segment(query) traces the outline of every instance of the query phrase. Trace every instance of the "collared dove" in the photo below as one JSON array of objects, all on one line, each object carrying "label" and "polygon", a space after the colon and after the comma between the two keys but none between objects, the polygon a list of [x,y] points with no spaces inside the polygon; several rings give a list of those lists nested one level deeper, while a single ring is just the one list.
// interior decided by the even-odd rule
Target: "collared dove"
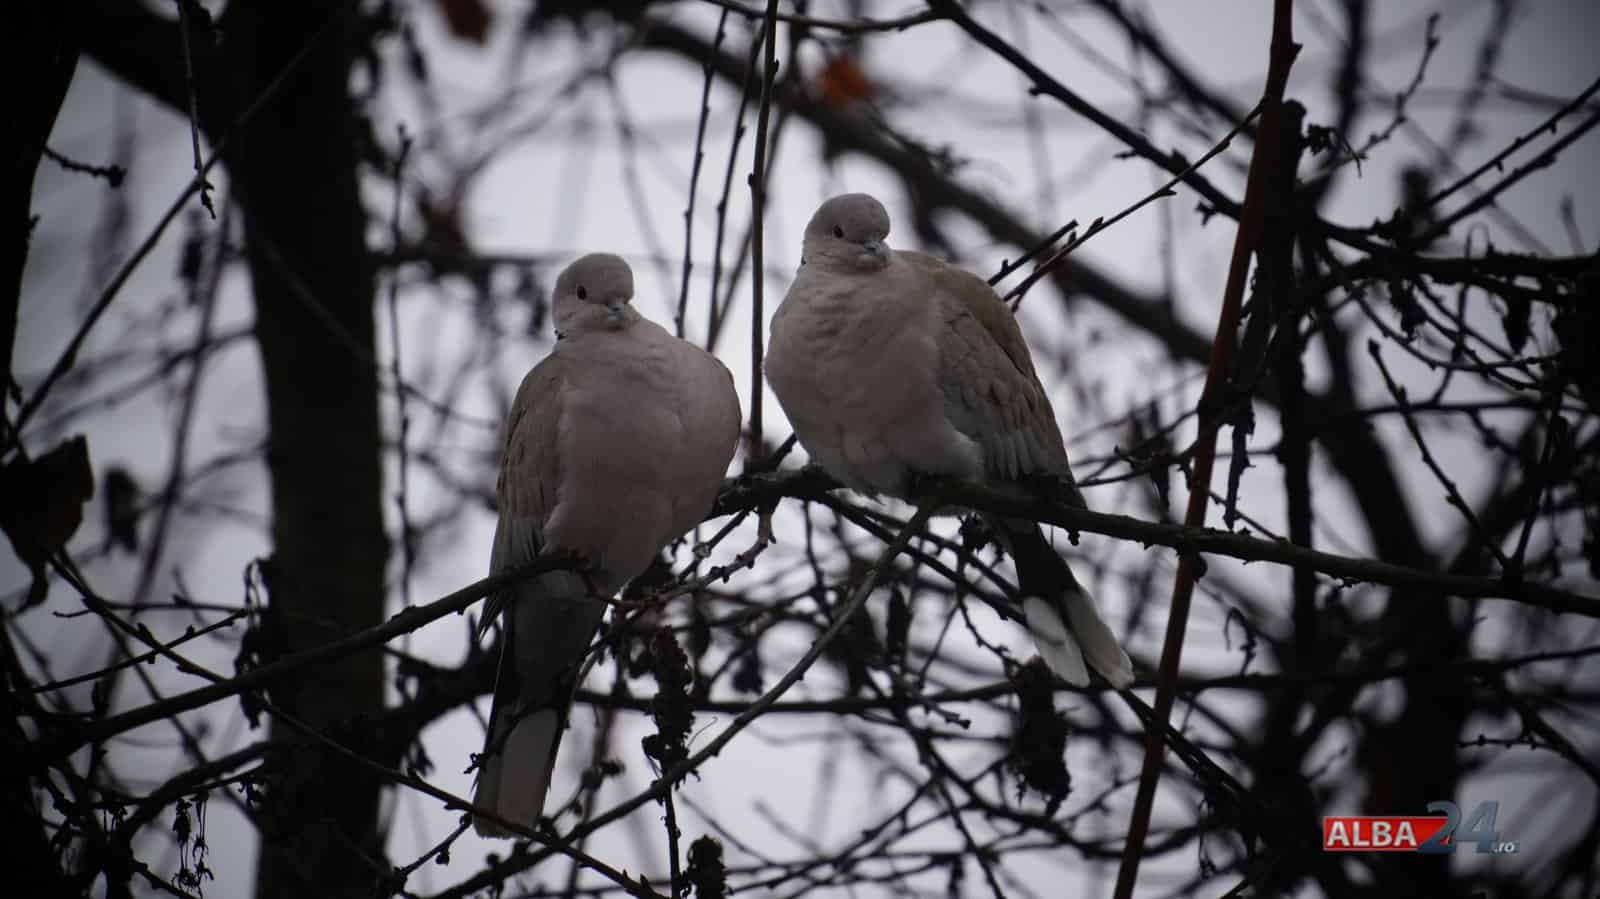
[{"label": "collared dove", "polygon": [[[888,213],[874,197],[847,193],[824,202],[806,227],[800,271],[773,318],[765,372],[810,458],[846,485],[869,494],[908,497],[914,475],[950,476],[995,484],[1041,476],[1072,484],[1067,454],[1051,408],[1018,325],[1003,302],[982,279],[924,254],[892,250],[884,241],[891,227]],[[1068,683],[1088,684],[1086,663],[1119,690],[1132,682],[1132,664],[1090,599],[1034,522],[999,518],[992,522],[1017,565],[1024,621],[1046,663]],[[1069,501],[1082,506],[1082,497],[1072,485]]]},{"label": "collared dove", "polygon": [[[585,562],[584,570],[549,572],[490,599],[485,621],[504,610],[505,634],[475,802],[507,819],[532,827],[543,811],[557,750],[581,667],[611,595],[644,570],[661,549],[699,523],[710,510],[737,443],[741,414],[731,375],[715,357],[665,331],[630,307],[634,279],[626,262],[611,254],[591,254],[578,259],[559,276],[552,296],[557,340],[554,350],[524,378],[509,415],[497,488],[499,515],[489,566],[493,574],[530,562],[543,550],[572,552]],[[484,836],[512,836],[504,828],[479,817],[474,826]]]}]

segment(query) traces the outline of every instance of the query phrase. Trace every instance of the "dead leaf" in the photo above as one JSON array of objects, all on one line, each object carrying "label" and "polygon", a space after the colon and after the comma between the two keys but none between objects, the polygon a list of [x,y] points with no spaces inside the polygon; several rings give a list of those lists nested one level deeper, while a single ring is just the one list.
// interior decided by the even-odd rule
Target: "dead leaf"
[{"label": "dead leaf", "polygon": [[108,471],[103,480],[105,518],[108,546],[117,546],[130,554],[138,553],[139,545],[140,500],[142,492],[131,474],[123,467],[115,466]]},{"label": "dead leaf", "polygon": [[485,44],[489,28],[492,22],[492,14],[482,0],[437,0],[437,4],[452,35],[480,46]]},{"label": "dead leaf", "polygon": [[830,105],[842,107],[872,100],[877,91],[853,55],[844,54],[834,58],[823,69],[819,76],[819,84],[823,99]]},{"label": "dead leaf", "polygon": [[10,540],[16,553],[33,574],[34,581],[24,602],[23,609],[44,601],[48,588],[45,568],[49,556],[63,548],[82,522],[84,505],[94,494],[94,481],[85,438],[80,435],[66,441],[47,453],[29,462],[19,457],[0,469],[0,525]]}]

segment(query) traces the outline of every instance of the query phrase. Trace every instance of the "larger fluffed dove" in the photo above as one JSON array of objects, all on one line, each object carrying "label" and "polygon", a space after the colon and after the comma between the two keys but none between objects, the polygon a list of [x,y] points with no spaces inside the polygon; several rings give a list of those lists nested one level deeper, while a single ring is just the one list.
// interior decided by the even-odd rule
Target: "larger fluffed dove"
[{"label": "larger fluffed dove", "polygon": [[[1071,485],[1068,454],[1018,324],[1003,302],[982,279],[924,254],[893,250],[884,242],[891,225],[886,209],[869,194],[846,194],[826,201],[816,212],[805,230],[801,269],[774,317],[764,371],[810,458],[846,485],[867,493],[907,498],[915,475],[949,476],[994,484],[1044,476]],[[993,522],[1016,563],[1024,621],[1046,663],[1069,683],[1086,686],[1090,667],[1119,689],[1132,682],[1132,664],[1093,603],[1034,522],[998,518]],[[1073,485],[1069,498],[1081,506],[1082,498]]]},{"label": "larger fluffed dove", "polygon": [[[585,563],[583,570],[549,572],[491,599],[485,618],[504,613],[505,634],[475,802],[507,819],[532,827],[542,813],[555,758],[580,670],[611,595],[644,569],[661,549],[699,523],[709,511],[734,452],[740,425],[740,410],[731,375],[715,357],[665,331],[632,308],[633,277],[625,261],[608,253],[579,258],[559,276],[552,296],[557,342],[552,352],[525,376],[509,414],[497,487],[499,515],[490,562],[491,574],[526,564],[545,550],[573,552]],[[496,823],[478,817],[474,826],[483,835],[512,836]]]}]

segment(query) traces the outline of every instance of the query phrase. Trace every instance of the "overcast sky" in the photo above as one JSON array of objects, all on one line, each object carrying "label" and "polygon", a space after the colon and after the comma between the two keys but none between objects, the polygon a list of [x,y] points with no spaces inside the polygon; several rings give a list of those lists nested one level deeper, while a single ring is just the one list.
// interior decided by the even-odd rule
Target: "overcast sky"
[{"label": "overcast sky", "polygon": [[[469,199],[466,225],[484,250],[569,257],[599,249],[633,259],[643,314],[669,324],[679,276],[685,194],[702,76],[699,69],[662,54],[627,57],[616,82],[642,149],[633,161],[616,138],[615,107],[599,83],[571,103],[549,97],[579,59],[601,59],[609,37],[582,42],[558,27],[524,69],[528,115],[549,116],[539,135],[498,158]],[[1045,230],[1116,213],[1159,183],[1149,163],[1117,159],[1118,145],[1058,104],[1025,97],[1020,75],[943,23],[868,38],[863,66],[908,105],[884,104],[897,129],[964,159],[963,177]],[[109,274],[93,265],[96,229],[122,228],[121,259],[149,230],[191,177],[187,122],[124,89],[85,59],[49,143],[58,153],[94,163],[112,158],[119,140],[132,140],[125,222],[112,222],[104,185],[44,163],[35,186],[36,227],[25,282],[15,362],[26,392],[52,364]],[[1325,213],[1339,223],[1361,226],[1394,210],[1398,169],[1435,152],[1417,137],[1445,142],[1493,10],[1486,2],[1451,2],[1438,24],[1440,46],[1409,112],[1418,131],[1403,129],[1338,190]],[[262,524],[267,510],[264,471],[250,466],[198,486],[207,510],[177,518],[167,563],[195,596],[237,603],[244,565],[270,551]],[[774,308],[798,259],[798,236],[817,202],[844,189],[876,192],[899,219],[906,207],[894,175],[854,157],[825,170],[813,133],[796,124],[783,135],[767,226],[767,310]],[[1266,0],[1150,4],[1147,13],[1192,70],[1239,108],[1248,108],[1260,92],[1270,14]],[[1021,307],[1024,324],[1049,381],[1062,362],[1090,376],[1114,407],[1141,401],[1162,387],[1145,376],[1163,355],[1142,341],[1092,339],[1120,332],[1116,319],[1085,304],[1066,314],[1043,288]],[[1555,98],[1570,98],[1600,76],[1600,3],[1571,0],[1528,4],[1516,14],[1501,47],[1503,85]],[[684,791],[691,801],[749,825],[754,838],[785,845],[754,808],[764,803],[790,820],[808,820],[823,753],[774,774],[770,741],[793,736],[763,723],[708,766],[705,786]],[[1592,133],[1506,198],[1503,210],[1551,253],[1593,252],[1600,240],[1600,139]],[[1128,122],[1140,121],[1133,96],[1116,73],[1136,64],[1093,13],[1061,15],[1070,39],[1047,27],[1028,27],[1019,44],[1057,78]],[[440,100],[454,117],[500,99],[516,4],[505,2],[486,49],[449,38],[430,3],[411,3],[410,19],[431,52]],[[193,332],[193,314],[175,303],[179,224],[141,267],[86,348],[90,357]],[[74,417],[67,431],[87,433],[96,471],[123,464],[148,486],[165,476],[173,410],[158,390]],[[212,358],[190,458],[196,463],[259,441],[265,421],[253,347],[238,340]],[[1182,316],[1209,335],[1227,263],[1233,223],[1218,218],[1202,229],[1190,193],[1182,190],[1170,203],[1183,252],[1173,282]],[[406,371],[420,382],[471,346],[475,327],[469,302],[445,302],[430,288],[403,292]],[[1329,87],[1341,49],[1338,11],[1326,1],[1297,3],[1296,36],[1304,45],[1287,91],[1317,124],[1334,120]],[[710,215],[726,159],[736,93],[714,90],[699,201],[690,338],[702,339],[714,222]],[[1152,207],[1091,242],[1084,258],[1151,294],[1167,287],[1157,252],[1162,212]],[[1382,91],[1396,92],[1413,76],[1423,44],[1424,3],[1374,2],[1372,77]],[[456,551],[429,555],[412,585],[414,597],[434,598],[484,575],[493,517],[477,509],[453,536]],[[246,895],[253,853],[234,814],[217,801],[210,821],[214,896]],[[1470,169],[1552,110],[1504,100],[1492,86],[1480,132],[1451,163]],[[478,726],[463,712],[428,732],[436,785],[469,793],[466,761],[482,740]],[[394,803],[393,852],[402,862],[447,831],[456,817],[410,795]],[[106,651],[69,623],[35,634],[61,674],[98,667]],[[1075,458],[1108,453],[1118,434],[1094,432],[1070,390],[1051,396]],[[1186,662],[1199,670],[1237,667],[1222,641],[1220,611],[1202,604]],[[743,298],[718,349],[749,407],[749,302]],[[452,436],[462,477],[483,478],[494,460],[493,424],[459,427]],[[964,263],[986,276],[1015,250],[993,245],[969,223],[948,221]],[[425,866],[410,885],[424,891],[464,878],[495,845],[467,837],[448,870]],[[466,641],[462,622],[450,618],[415,635],[411,650],[453,664]],[[649,812],[636,825],[606,830],[589,845],[601,857],[635,858],[634,841],[660,839]],[[238,270],[224,281],[217,330],[249,325],[248,285]],[[1483,248],[1535,250],[1504,228],[1458,231],[1441,253]],[[211,710],[213,752],[254,741],[234,703]],[[1359,552],[1362,538],[1329,495],[1318,541]],[[1206,172],[1232,196],[1240,196],[1249,144],[1241,142]],[[1205,137],[1154,127],[1151,138],[1196,158],[1227,126],[1210,122]],[[411,96],[391,89],[379,109],[385,138],[398,122],[420,131]],[[558,796],[587,760],[586,721],[579,720],[563,751]],[[89,567],[90,578],[113,589],[134,579],[137,560],[111,557]],[[514,379],[549,349],[549,333],[520,340],[502,374]],[[1447,461],[1469,492],[1489,477],[1464,440]],[[491,423],[498,410],[492,390],[478,389],[456,411]],[[682,2],[663,14],[710,29],[717,17],[710,6]],[[98,496],[73,548],[98,547],[103,539]],[[7,549],[0,551],[0,590],[21,589],[27,578]],[[857,819],[819,809],[814,836],[824,842]],[[169,775],[173,756],[160,747],[144,752],[153,783]],[[1005,9],[986,3],[980,18],[1008,36],[1016,25]],[[645,784],[645,768],[635,753],[625,787],[612,787],[612,800]],[[195,656],[226,669],[233,648],[219,644],[195,649]],[[1110,583],[1101,600],[1117,623],[1129,598]],[[844,772],[838,796],[870,788],[869,772]],[[1134,655],[1153,658],[1160,634],[1130,634]],[[528,311],[506,307],[496,315],[519,335]],[[463,151],[465,130],[420,136]],[[789,433],[769,392],[768,436]],[[1437,488],[1418,478],[1416,501],[1438,508]],[[1353,143],[1386,124],[1376,113],[1355,126]],[[1071,877],[1107,877],[1109,871],[1068,860]],[[869,15],[889,18],[909,3],[867,3]],[[1582,247],[1574,247],[1561,213],[1569,198]],[[412,499],[424,510],[441,496],[422,481]],[[1023,651],[1026,638],[992,622],[996,637]],[[1087,538],[1090,553],[1141,552]],[[735,190],[732,221],[742,224],[748,194]],[[890,243],[914,246],[911,228],[896,227]],[[814,2],[814,15],[841,15],[840,3]],[[75,605],[60,586],[50,601],[63,611]],[[170,690],[189,683],[169,670],[158,673]],[[647,202],[630,199],[629,164]],[[1038,884],[1064,870],[1041,860]],[[1107,490],[1089,495],[1102,508],[1119,501]],[[43,427],[29,440],[36,451],[50,442]],[[1160,866],[1149,869],[1146,891],[1162,882]],[[1260,512],[1269,525],[1282,523],[1275,505]],[[684,828],[692,837],[703,829],[692,811]],[[1283,572],[1238,571],[1239,576],[1272,579]],[[1453,522],[1438,518],[1436,534],[1454,533]],[[1043,143],[1024,125],[1036,115]],[[1278,496],[1268,474],[1260,497]],[[166,733],[140,732],[164,747]]]}]

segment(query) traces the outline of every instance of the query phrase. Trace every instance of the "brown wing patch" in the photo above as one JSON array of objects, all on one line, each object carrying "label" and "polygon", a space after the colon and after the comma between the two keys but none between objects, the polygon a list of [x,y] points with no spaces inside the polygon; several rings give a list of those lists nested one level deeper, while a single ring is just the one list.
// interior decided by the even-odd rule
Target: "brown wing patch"
[{"label": "brown wing patch", "polygon": [[980,444],[984,451],[986,467],[991,477],[1015,479],[1034,474],[1070,475],[1067,456],[1047,395],[1036,374],[1025,339],[1009,309],[985,282],[973,275],[920,253],[899,253],[927,279],[929,294],[938,305],[942,328],[938,338],[940,362],[939,382],[946,399],[946,411],[956,428]]},{"label": "brown wing patch", "polygon": [[[566,381],[564,361],[553,353],[532,369],[522,381],[507,418],[497,479],[498,520],[491,553],[490,575],[535,559],[543,544],[543,526],[557,502],[561,468],[558,435],[560,426],[561,398]],[[511,598],[509,592],[488,598],[481,625],[487,627]]]},{"label": "brown wing patch", "polygon": [[[542,523],[557,501],[553,491],[560,480],[561,464],[558,449],[562,393],[565,386],[565,367],[560,356],[552,354],[539,363],[523,380],[508,418],[497,488],[502,520],[509,515],[528,516]],[[514,565],[526,560],[508,560]]]}]

